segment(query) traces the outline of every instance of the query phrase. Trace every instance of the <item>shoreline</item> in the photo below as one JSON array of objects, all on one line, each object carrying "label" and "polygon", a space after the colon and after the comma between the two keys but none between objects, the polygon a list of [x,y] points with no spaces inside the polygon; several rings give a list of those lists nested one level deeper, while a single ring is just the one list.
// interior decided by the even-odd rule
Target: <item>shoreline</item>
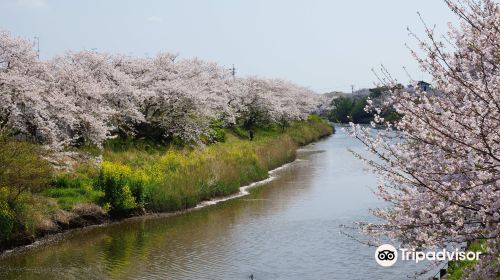
[{"label": "shoreline", "polygon": [[[259,181],[256,181],[239,188],[237,192],[223,197],[215,198],[199,202],[196,206],[177,211],[169,212],[146,212],[142,214],[133,215],[128,217],[118,218],[112,219],[108,218],[103,222],[85,226],[66,229],[61,229],[56,232],[47,234],[43,236],[36,238],[33,242],[15,246],[11,248],[0,252],[0,260],[9,256],[22,253],[44,245],[54,243],[71,235],[100,228],[136,220],[145,219],[158,219],[171,217],[185,214],[224,202],[230,200],[249,195],[251,189],[264,185],[274,180],[279,177],[272,175],[276,172],[289,167],[300,160],[296,157],[293,161],[288,162],[271,170],[268,171],[268,177]],[[332,134],[320,138],[317,140],[302,146],[300,146],[294,151],[298,152],[304,147],[322,140],[332,135]]]}]

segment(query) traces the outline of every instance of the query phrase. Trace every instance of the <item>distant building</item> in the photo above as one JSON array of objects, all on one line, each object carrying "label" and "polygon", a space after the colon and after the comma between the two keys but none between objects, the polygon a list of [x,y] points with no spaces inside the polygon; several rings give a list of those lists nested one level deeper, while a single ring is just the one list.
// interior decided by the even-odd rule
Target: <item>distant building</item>
[{"label": "distant building", "polygon": [[[418,81],[416,85],[422,91],[428,91],[432,90],[431,84],[428,83],[424,81]],[[415,87],[411,84],[407,86],[407,89],[414,91],[415,89]]]},{"label": "distant building", "polygon": [[432,96],[439,96],[443,94],[444,93],[440,91],[433,88],[432,85],[424,81],[418,81],[416,84],[416,86],[412,85],[408,85],[406,88],[406,91],[410,93],[414,93],[418,90],[415,89],[419,89],[419,91],[423,91],[426,92],[427,95]]},{"label": "distant building", "polygon": [[425,91],[429,91],[433,88],[431,88],[431,84],[428,83],[424,81],[419,81],[418,80],[417,85],[420,89],[420,90]]}]

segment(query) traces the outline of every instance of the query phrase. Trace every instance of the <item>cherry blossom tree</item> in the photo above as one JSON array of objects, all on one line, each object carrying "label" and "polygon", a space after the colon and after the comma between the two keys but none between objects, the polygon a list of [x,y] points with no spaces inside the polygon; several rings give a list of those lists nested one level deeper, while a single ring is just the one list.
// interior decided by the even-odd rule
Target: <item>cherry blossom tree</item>
[{"label": "cherry blossom tree", "polygon": [[62,95],[71,99],[71,105],[67,108],[67,114],[74,116],[74,121],[68,125],[69,133],[76,143],[91,143],[99,145],[109,137],[119,132],[126,134],[134,134],[133,126],[137,123],[145,120],[140,108],[144,96],[134,87],[132,77],[123,71],[121,66],[124,62],[122,57],[116,57],[91,51],[82,51],[80,52],[68,52],[64,55],[47,62],[50,70],[54,87]]},{"label": "cherry blossom tree", "polygon": [[70,145],[93,144],[100,146],[109,138],[118,136],[149,137],[167,141],[178,139],[185,143],[199,143],[203,136],[210,137],[210,122],[221,121],[227,127],[242,121],[245,127],[252,129],[257,125],[285,125],[292,121],[305,119],[310,113],[314,113],[324,103],[319,96],[310,90],[285,81],[259,78],[233,78],[227,69],[216,64],[198,59],[179,59],[176,54],[160,53],[152,58],[142,58],[113,55],[91,51],[67,52],[47,61],[39,61],[30,42],[2,31],[0,38],[0,129],[9,130],[14,134],[58,148]]},{"label": "cherry blossom tree", "polygon": [[311,113],[315,113],[328,102],[311,90],[280,79],[263,79],[255,77],[248,78],[239,80],[238,87],[235,93],[235,101],[232,103],[235,108],[237,113],[237,117],[247,129],[252,129],[256,126],[263,126],[273,124],[278,124],[282,127],[286,127],[291,121],[303,120],[307,118]]},{"label": "cherry blossom tree", "polygon": [[135,65],[130,73],[137,73],[134,80],[134,85],[140,91],[143,98],[141,108],[146,120],[141,124],[139,130],[143,130],[142,133],[149,133],[152,129],[160,133],[159,137],[172,138],[178,138],[187,142],[196,142],[208,127],[210,119],[219,118],[225,116],[231,120],[232,114],[227,104],[230,92],[229,77],[225,70],[215,64],[202,61],[198,59],[178,60],[176,55],[162,53],[152,59],[135,59]]},{"label": "cherry blossom tree", "polygon": [[60,146],[68,143],[68,138],[61,126],[61,120],[66,118],[65,113],[68,103],[68,99],[52,90],[51,77],[47,73],[47,66],[39,61],[30,41],[14,37],[6,32],[0,32],[0,132],[13,134],[17,137],[27,138],[46,143],[50,143],[54,146]]},{"label": "cherry blossom tree", "polygon": [[[403,88],[383,70],[382,80],[391,91],[385,105],[392,105],[403,118],[395,123],[387,122],[377,114],[373,125],[383,125],[387,128],[373,136],[369,129],[353,125],[352,134],[362,141],[378,160],[368,159],[360,155],[355,154],[368,163],[379,176],[378,195],[389,203],[390,207],[385,209],[374,209],[373,213],[384,221],[378,224],[360,223],[361,229],[376,240],[383,237],[389,237],[402,242],[402,246],[414,248],[432,248],[452,245],[463,248],[467,242],[485,240],[487,248],[481,263],[469,273],[470,278],[491,279],[499,276],[500,223],[500,8],[498,3],[492,0],[475,0],[453,1],[444,1],[460,20],[459,27],[450,26],[448,35],[440,38],[432,28],[425,26],[427,39],[422,40],[416,36],[424,55],[413,54],[423,70],[432,75],[434,89],[425,91],[415,85],[413,92]],[[380,113],[380,108],[372,106],[371,110]]]}]

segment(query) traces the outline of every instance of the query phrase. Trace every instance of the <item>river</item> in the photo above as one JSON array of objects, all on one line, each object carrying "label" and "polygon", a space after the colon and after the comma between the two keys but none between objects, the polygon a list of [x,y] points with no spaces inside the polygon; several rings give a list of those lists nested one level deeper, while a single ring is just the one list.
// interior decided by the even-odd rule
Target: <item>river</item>
[{"label": "river", "polygon": [[372,219],[367,209],[383,205],[371,192],[377,180],[347,149],[363,151],[362,145],[338,128],[336,134],[299,150],[297,161],[273,173],[275,179],[251,190],[250,194],[177,216],[152,218],[141,218],[101,227],[79,230],[50,242],[8,256],[0,259],[0,279],[249,279],[252,274],[255,280],[272,279],[403,279],[417,269],[409,263],[397,263],[391,268],[380,267],[374,260],[375,249],[359,243],[340,233],[339,225]]}]

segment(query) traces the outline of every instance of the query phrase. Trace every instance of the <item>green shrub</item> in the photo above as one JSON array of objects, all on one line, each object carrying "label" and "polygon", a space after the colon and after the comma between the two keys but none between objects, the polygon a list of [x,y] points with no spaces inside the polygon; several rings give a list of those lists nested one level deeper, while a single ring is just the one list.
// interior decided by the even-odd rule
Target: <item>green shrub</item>
[{"label": "green shrub", "polygon": [[49,229],[50,226],[50,218],[53,214],[55,209],[53,204],[49,199],[39,195],[33,195],[27,192],[20,194],[14,203],[8,201],[9,191],[6,187],[0,188],[0,248],[3,244],[3,242],[9,241],[12,237],[12,235],[22,233],[25,235],[29,235],[34,236],[39,228]]},{"label": "green shrub", "polygon": [[210,128],[207,137],[207,143],[211,144],[213,143],[220,142],[224,142],[226,138],[226,132],[224,128],[224,122],[219,120],[217,121],[212,121],[210,124]]},{"label": "green shrub", "polygon": [[[450,261],[448,264],[448,273],[446,279],[455,280],[463,279],[464,274],[466,269],[470,268],[477,264],[479,260],[463,260],[459,261]],[[471,243],[466,249],[467,252],[471,251],[474,252],[484,252],[486,248],[485,247],[486,243],[484,240],[480,240]]]},{"label": "green shrub", "polygon": [[239,138],[244,139],[248,139],[250,138],[249,134],[250,133],[241,127],[237,126],[233,128],[233,131]]},{"label": "green shrub", "polygon": [[4,241],[9,239],[13,231],[15,223],[15,217],[13,212],[6,201],[0,201],[0,242]]},{"label": "green shrub", "polygon": [[[39,211],[47,205],[37,205],[31,194],[40,192],[49,187],[52,179],[52,166],[42,157],[47,155],[41,146],[25,141],[20,141],[8,138],[4,135],[0,135],[0,244],[10,239],[11,235],[20,232],[25,232],[29,234],[34,234],[37,223],[45,218],[45,211]],[[41,206],[40,209],[36,207]]]},{"label": "green shrub", "polygon": [[4,136],[0,136],[0,186],[6,187],[8,191],[7,200],[11,207],[20,195],[27,192],[38,192],[48,187],[52,178],[52,167],[47,161],[43,159],[44,151],[40,146],[24,141],[20,141],[9,139]]},{"label": "green shrub", "polygon": [[116,213],[126,213],[138,207],[138,205],[131,189],[132,186],[137,193],[143,193],[142,188],[142,183],[133,177],[132,171],[129,167],[119,164],[104,162],[101,167],[98,177],[95,184],[97,189],[104,191],[104,195],[102,203],[107,204],[109,203],[111,212]]},{"label": "green shrub", "polygon": [[329,115],[329,120],[340,123],[347,123],[352,120],[350,114],[351,111],[355,104],[355,102],[352,98],[348,97],[343,97],[341,96],[332,100],[332,104],[334,109],[332,109]]}]

